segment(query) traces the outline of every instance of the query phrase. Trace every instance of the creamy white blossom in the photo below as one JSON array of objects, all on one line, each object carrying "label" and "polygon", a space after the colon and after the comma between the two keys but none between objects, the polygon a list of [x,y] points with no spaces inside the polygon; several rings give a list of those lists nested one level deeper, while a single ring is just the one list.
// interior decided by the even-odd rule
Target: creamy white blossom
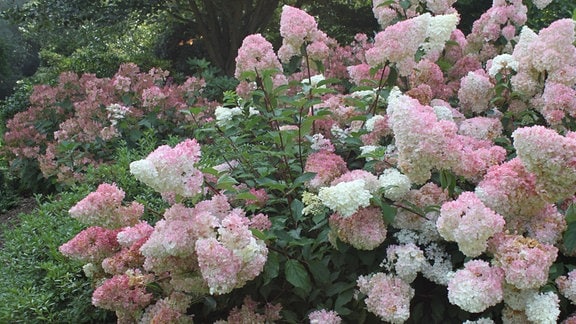
[{"label": "creamy white blossom", "polygon": [[231,122],[233,117],[242,114],[242,110],[240,107],[228,108],[220,106],[216,107],[215,112],[216,122],[218,126],[225,126]]},{"label": "creamy white blossom", "polygon": [[411,188],[411,184],[410,179],[395,168],[389,168],[384,171],[382,175],[380,175],[379,180],[384,190],[384,196],[389,199],[394,200],[398,200],[402,198]]},{"label": "creamy white blossom", "polygon": [[320,188],[318,196],[324,205],[337,212],[344,217],[348,217],[355,213],[360,207],[365,207],[369,206],[372,195],[366,187],[363,178],[348,182],[341,182],[334,186]]},{"label": "creamy white blossom", "polygon": [[560,314],[559,303],[559,299],[557,293],[551,292],[536,294],[531,298],[527,301],[526,306],[525,312],[527,317],[530,321],[534,323],[547,324],[552,324],[557,323],[558,318]]},{"label": "creamy white blossom", "polygon": [[504,69],[508,69],[510,70],[517,71],[519,66],[519,62],[512,55],[508,54],[502,54],[493,58],[491,66],[487,73],[492,77],[496,76],[497,73]]}]

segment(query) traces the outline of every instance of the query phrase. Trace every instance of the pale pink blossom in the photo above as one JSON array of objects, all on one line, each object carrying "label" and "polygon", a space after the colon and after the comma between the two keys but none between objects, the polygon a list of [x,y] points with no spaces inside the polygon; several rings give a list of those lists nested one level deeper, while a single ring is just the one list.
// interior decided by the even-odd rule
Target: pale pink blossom
[{"label": "pale pink blossom", "polygon": [[365,208],[361,208],[349,217],[343,217],[337,213],[332,215],[329,219],[329,224],[332,231],[342,242],[348,243],[354,247],[361,250],[371,250],[377,247],[386,239],[387,229],[382,217],[381,210],[375,207],[369,207]]},{"label": "pale pink blossom", "polygon": [[534,239],[525,237],[519,235],[498,233],[489,241],[489,250],[494,256],[493,261],[495,265],[499,266],[504,270],[506,282],[520,289],[525,289],[538,288],[544,285],[547,281],[550,267],[557,258],[558,249],[552,245],[540,243]]},{"label": "pale pink blossom", "polygon": [[318,189],[319,187],[327,185],[341,175],[348,171],[345,161],[338,155],[332,152],[327,151],[323,151],[315,152],[310,154],[306,162],[304,172],[313,172],[317,174],[308,184],[309,188]]},{"label": "pale pink blossom", "polygon": [[555,131],[541,126],[517,128],[512,135],[517,155],[526,169],[535,175],[536,179],[536,191],[548,202],[553,203],[562,199],[568,198],[574,195],[576,191],[576,137],[570,136],[562,136]]},{"label": "pale pink blossom", "polygon": [[413,68],[416,64],[414,57],[420,45],[424,42],[431,17],[429,13],[427,13],[410,19],[401,21],[393,25],[387,27],[375,36],[374,48],[369,49],[366,53],[366,61],[372,67],[383,67],[389,63],[394,63],[401,76],[409,76]]},{"label": "pale pink blossom", "polygon": [[396,324],[405,322],[410,316],[410,302],[413,297],[415,292],[413,288],[408,284],[399,278],[385,273],[377,273],[369,276],[360,276],[357,281],[360,292],[368,296],[365,300],[367,310],[375,314],[384,321]]},{"label": "pale pink blossom", "polygon": [[69,212],[72,217],[87,225],[95,225],[110,228],[116,228],[134,225],[138,222],[144,211],[144,206],[137,202],[133,202],[128,206],[122,206],[122,201],[126,193],[114,184],[108,184],[104,183],[99,185],[96,191],[89,194],[75,205],[70,208]]},{"label": "pale pink blossom", "polygon": [[98,287],[94,291],[92,298],[92,303],[96,306],[108,310],[115,311],[118,318],[118,323],[124,323],[135,322],[138,318],[139,312],[141,311],[152,302],[153,294],[146,291],[146,284],[150,282],[150,278],[138,272],[116,275],[111,278],[107,279]]},{"label": "pale pink blossom", "polygon": [[439,232],[442,237],[448,241],[452,241],[457,242],[460,250],[468,257],[476,257],[483,253],[487,247],[487,242],[489,238],[503,230],[505,222],[503,217],[486,207],[473,192],[464,192],[454,201],[444,203],[441,208],[439,217],[436,223]]},{"label": "pale pink blossom", "polygon": [[171,193],[185,197],[192,197],[201,192],[203,181],[203,174],[195,166],[199,160],[201,155],[200,146],[195,139],[188,139],[176,145],[173,149],[167,145],[163,145],[159,147],[144,159],[130,163],[130,171],[136,178],[160,193]]},{"label": "pale pink blossom", "polygon": [[93,226],[81,231],[73,238],[59,247],[59,251],[64,255],[73,259],[88,263],[98,263],[117,252],[121,248],[116,239],[119,229],[113,230],[95,226]]},{"label": "pale pink blossom", "polygon": [[342,320],[336,311],[328,311],[324,309],[320,310],[318,310],[311,312],[308,316],[309,321],[310,319],[310,324],[339,324],[343,321]]},{"label": "pale pink blossom", "polygon": [[566,275],[558,277],[555,281],[561,294],[572,302],[571,303],[576,305],[576,270],[569,271]]},{"label": "pale pink blossom", "polygon": [[494,86],[491,82],[489,76],[482,70],[473,72],[469,72],[468,75],[462,78],[460,88],[458,92],[458,97],[461,107],[463,113],[480,113],[490,109],[490,101],[494,93]]},{"label": "pale pink blossom", "polygon": [[265,39],[261,34],[253,34],[244,38],[242,45],[239,49],[236,59],[236,68],[234,76],[238,79],[245,72],[252,72],[261,73],[266,70],[275,70],[282,73],[282,67],[274,51],[272,44]]},{"label": "pale pink blossom", "polygon": [[456,271],[448,284],[448,298],[451,303],[456,305],[462,309],[469,312],[476,313],[482,312],[489,307],[497,304],[503,300],[503,292],[504,272],[498,267],[492,267],[488,262],[481,260],[472,260],[465,263],[464,268]]}]

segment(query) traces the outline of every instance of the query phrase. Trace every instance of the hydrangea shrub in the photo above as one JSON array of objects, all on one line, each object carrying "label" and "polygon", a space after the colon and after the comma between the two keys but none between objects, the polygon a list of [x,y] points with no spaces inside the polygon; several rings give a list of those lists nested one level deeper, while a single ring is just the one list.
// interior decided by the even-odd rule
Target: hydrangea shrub
[{"label": "hydrangea shrub", "polygon": [[[456,29],[459,18],[452,1],[374,1],[374,14],[383,28],[371,42],[366,35],[357,35],[353,44],[342,46],[318,29],[314,18],[298,8],[283,6],[280,30],[283,42],[277,53],[262,35],[248,35],[238,53],[236,75],[240,82],[236,92],[227,94],[203,132],[211,135],[210,145],[189,138],[174,146],[160,146],[145,159],[133,162],[129,170],[138,180],[158,191],[169,205],[151,225],[139,217],[143,209],[138,203],[123,203],[124,194],[112,184],[104,185],[69,211],[89,227],[60,248],[62,253],[86,263],[85,270],[97,283],[93,303],[116,312],[120,321],[144,322],[218,319],[218,323],[250,321],[332,323],[349,322],[550,323],[575,319],[576,161],[574,122],[570,97],[576,85],[575,21],[564,18],[537,32],[525,27],[527,6],[518,0],[498,0],[476,21],[469,36]],[[282,64],[299,57],[297,72],[285,73]],[[118,296],[118,289],[128,290],[129,294]],[[545,8],[546,0],[534,4]],[[162,100],[155,94],[147,100]]]}]

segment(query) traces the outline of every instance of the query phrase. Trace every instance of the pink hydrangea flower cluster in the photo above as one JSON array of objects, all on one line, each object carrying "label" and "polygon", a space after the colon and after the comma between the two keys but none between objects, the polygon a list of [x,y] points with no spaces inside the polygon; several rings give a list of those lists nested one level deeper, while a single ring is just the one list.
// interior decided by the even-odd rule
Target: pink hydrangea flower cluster
[{"label": "pink hydrangea flower cluster", "polygon": [[233,308],[228,316],[227,320],[220,320],[213,323],[215,324],[260,323],[274,323],[282,319],[280,312],[283,307],[279,304],[275,304],[267,303],[262,310],[260,305],[254,301],[248,296],[244,298],[243,306]]},{"label": "pink hydrangea flower cluster", "polygon": [[516,27],[524,25],[527,19],[527,8],[520,0],[499,0],[493,2],[492,7],[482,14],[480,18],[474,22],[471,33],[466,37],[468,45],[466,49],[467,52],[479,54],[480,59],[484,61],[501,53],[503,45],[497,45],[497,41],[501,36],[509,42],[515,35]]},{"label": "pink hydrangea flower cluster", "polygon": [[480,183],[476,187],[475,192],[478,198],[488,207],[503,216],[506,221],[506,228],[512,231],[518,231],[522,232],[529,220],[545,207],[546,203],[540,196],[536,188],[536,179],[535,175],[527,171],[519,158],[514,158],[499,165],[494,166],[490,168]]},{"label": "pink hydrangea flower cluster", "polygon": [[546,201],[551,203],[574,196],[576,192],[576,133],[569,133],[565,136],[560,135],[556,131],[540,126],[533,126],[516,129],[512,135],[517,155],[527,170],[536,176],[536,189],[539,193]]},{"label": "pink hydrangea flower cluster", "polygon": [[346,163],[341,156],[332,152],[323,149],[322,151],[314,152],[309,155],[306,161],[304,171],[316,173],[316,176],[308,182],[308,188],[313,189],[318,189],[323,186],[327,185],[335,179],[348,171]]},{"label": "pink hydrangea flower cluster", "polygon": [[119,229],[113,230],[95,226],[93,226],[81,231],[72,239],[59,247],[59,251],[65,256],[87,263],[98,263],[119,251],[120,247],[116,239]]},{"label": "pink hydrangea flower cluster", "polygon": [[567,116],[574,118],[576,118],[576,90],[569,86],[563,84],[552,82],[546,82],[543,94],[542,95],[541,100],[534,100],[534,101],[548,123],[554,126],[560,126],[563,119]]},{"label": "pink hydrangea flower cluster", "polygon": [[216,196],[209,200],[202,201],[192,208],[177,204],[166,211],[162,220],[158,221],[153,232],[148,240],[141,247],[141,253],[146,257],[144,268],[149,271],[160,272],[170,271],[176,274],[183,274],[196,271],[196,276],[191,277],[187,285],[186,280],[178,281],[180,289],[187,291],[194,291],[198,289],[205,289],[203,284],[198,284],[199,274],[212,294],[223,294],[243,285],[261,272],[266,261],[268,251],[264,243],[253,236],[249,228],[250,222],[241,209],[232,209],[225,196]]},{"label": "pink hydrangea flower cluster", "polygon": [[329,224],[332,231],[342,242],[348,243],[354,247],[361,250],[371,250],[379,246],[386,239],[387,229],[382,217],[381,210],[376,207],[367,207],[359,209],[349,217],[343,217],[337,213],[332,215],[329,219]]},{"label": "pink hydrangea flower cluster", "polygon": [[414,289],[400,278],[380,272],[369,276],[360,276],[357,281],[360,292],[368,296],[365,300],[367,310],[377,315],[384,321],[396,324],[403,323],[410,317],[410,303],[415,293]]},{"label": "pink hydrangea flower cluster", "polygon": [[148,306],[139,321],[139,323],[145,324],[166,323],[173,323],[184,324],[193,323],[193,316],[185,314],[191,302],[192,297],[180,292],[173,292],[168,297],[158,300],[155,304]]},{"label": "pink hydrangea flower cluster", "polygon": [[454,121],[438,119],[433,107],[421,105],[418,101],[394,90],[390,96],[387,110],[395,139],[395,144],[398,150],[398,168],[416,184],[424,184],[431,176],[431,170],[451,170],[458,175],[474,180],[480,178],[490,166],[498,164],[505,159],[506,151],[501,147],[493,145],[490,141],[478,140],[474,138],[457,134],[458,128]]},{"label": "pink hydrangea flower cluster", "polygon": [[472,192],[464,192],[454,201],[444,203],[441,208],[439,217],[436,223],[439,232],[442,237],[448,241],[453,241],[458,243],[459,250],[469,257],[476,257],[486,251],[488,239],[497,233],[502,232],[505,222],[503,217],[486,207],[478,197]]},{"label": "pink hydrangea flower cluster", "polygon": [[311,312],[308,316],[308,318],[310,322],[310,324],[340,324],[342,321],[341,317],[339,316],[337,312],[333,311],[328,311],[324,309],[320,310],[318,310]]},{"label": "pink hydrangea flower cluster", "polygon": [[472,72],[469,72],[468,75],[461,79],[461,84],[458,93],[458,97],[461,107],[461,111],[464,113],[480,113],[490,109],[490,100],[492,99],[494,92],[494,86],[486,72],[482,70]]},{"label": "pink hydrangea flower cluster", "polygon": [[128,323],[135,322],[139,317],[140,311],[150,304],[153,299],[153,294],[146,291],[146,286],[152,279],[149,275],[145,275],[136,270],[125,274],[117,275],[104,281],[100,286],[95,289],[92,298],[92,303],[96,306],[108,310],[115,311],[118,318],[118,323]]},{"label": "pink hydrangea flower cluster", "polygon": [[319,30],[315,19],[303,10],[291,6],[283,5],[280,21],[280,34],[283,39],[282,45],[278,51],[278,56],[283,63],[288,63],[292,57],[301,55],[301,47],[305,44],[309,58],[313,60],[322,60],[327,57],[329,50],[327,43],[328,39],[325,33]]},{"label": "pink hydrangea flower cluster", "polygon": [[261,73],[266,70],[275,70],[279,72],[283,71],[282,66],[275,53],[272,44],[265,39],[261,34],[253,34],[244,38],[242,45],[239,49],[236,59],[236,67],[234,76],[239,79],[243,72],[252,72]]},{"label": "pink hydrangea flower cluster", "polygon": [[157,191],[165,195],[175,195],[183,197],[192,197],[202,192],[203,178],[203,173],[194,166],[199,162],[201,153],[199,143],[194,139],[188,139],[176,145],[173,149],[167,145],[162,145],[148,155],[145,159],[130,163],[130,171],[136,178]]},{"label": "pink hydrangea flower cluster", "polygon": [[534,95],[540,90],[539,81],[540,74],[546,73],[546,82],[562,84],[571,87],[576,81],[576,68],[574,64],[576,61],[576,49],[573,45],[575,39],[575,22],[571,19],[562,19],[552,23],[549,27],[543,29],[537,34],[527,27],[523,27],[519,41],[512,54],[519,63],[517,74],[512,77],[511,82],[514,90],[521,92],[527,95]]},{"label": "pink hydrangea flower cluster", "polygon": [[512,234],[497,233],[489,242],[489,250],[493,255],[493,263],[504,270],[505,278],[506,282],[520,289],[525,289],[538,288],[544,285],[547,281],[550,267],[556,259],[558,250],[555,246],[541,243],[534,239]]},{"label": "pink hydrangea flower cluster", "polygon": [[70,215],[84,224],[91,226],[100,226],[113,229],[136,224],[144,212],[144,206],[137,202],[133,202],[128,206],[121,205],[126,193],[115,185],[117,184],[109,184],[103,183],[98,186],[97,190],[91,193],[72,207],[69,211]]},{"label": "pink hydrangea flower cluster", "polygon": [[374,47],[366,51],[366,61],[372,67],[384,66],[389,63],[395,64],[401,76],[409,76],[416,63],[414,57],[419,47],[425,40],[430,20],[430,14],[423,14],[410,19],[401,21],[393,25],[387,27],[375,36]]},{"label": "pink hydrangea flower cluster", "polygon": [[249,221],[240,210],[233,210],[221,222],[218,232],[218,238],[211,237],[198,239],[195,250],[198,256],[198,261],[203,278],[207,283],[211,294],[221,294],[230,292],[232,289],[243,286],[246,282],[253,279],[262,271],[267,258],[268,250],[264,242],[254,237],[248,226]]},{"label": "pink hydrangea flower cluster", "polygon": [[502,124],[500,120],[496,118],[486,117],[475,117],[471,118],[464,119],[459,125],[458,133],[462,135],[472,137],[477,139],[482,140],[492,141],[498,137],[502,135],[503,128]]},{"label": "pink hydrangea flower cluster", "polygon": [[576,304],[576,270],[572,270],[566,275],[558,277],[555,282],[561,294],[572,302],[572,304]]},{"label": "pink hydrangea flower cluster", "polygon": [[464,268],[456,271],[453,275],[448,284],[448,298],[450,302],[469,312],[476,313],[482,312],[489,307],[497,304],[503,300],[503,294],[504,272],[500,267],[492,267],[488,262],[481,260],[472,260],[465,263]]}]

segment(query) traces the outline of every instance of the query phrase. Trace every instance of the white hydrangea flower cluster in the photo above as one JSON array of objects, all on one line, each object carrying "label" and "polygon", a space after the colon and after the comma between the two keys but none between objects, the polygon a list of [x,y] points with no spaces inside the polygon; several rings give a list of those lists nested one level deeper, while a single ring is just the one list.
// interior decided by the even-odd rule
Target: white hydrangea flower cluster
[{"label": "white hydrangea flower cluster", "polygon": [[438,119],[439,120],[443,120],[454,121],[453,111],[449,108],[444,106],[433,106],[434,111]]},{"label": "white hydrangea flower cluster", "polygon": [[242,109],[239,107],[228,108],[220,106],[218,106],[215,110],[216,124],[221,127],[228,125],[232,120],[234,116],[242,115]]},{"label": "white hydrangea flower cluster", "polygon": [[379,178],[380,183],[384,190],[384,196],[389,199],[396,201],[402,198],[409,192],[411,188],[411,184],[410,179],[395,168],[390,168],[385,170]]},{"label": "white hydrangea flower cluster", "polygon": [[391,270],[393,269],[397,276],[399,277],[407,283],[413,282],[426,262],[423,251],[419,247],[412,243],[401,245],[392,245],[387,248],[387,267]]},{"label": "white hydrangea flower cluster", "polygon": [[366,130],[367,130],[370,132],[374,131],[375,125],[377,121],[385,119],[385,117],[381,115],[376,115],[366,120],[365,125]]},{"label": "white hydrangea flower cluster", "polygon": [[492,64],[488,71],[488,73],[491,77],[495,77],[498,73],[504,69],[515,71],[517,71],[519,66],[519,62],[510,54],[501,54],[492,59]]},{"label": "white hydrangea flower cluster", "polygon": [[107,116],[110,120],[112,126],[114,126],[117,124],[118,120],[123,119],[125,118],[126,114],[130,112],[130,108],[116,103],[110,105],[105,108],[108,112],[108,116]]},{"label": "white hydrangea flower cluster", "polygon": [[421,272],[424,277],[431,281],[440,285],[447,286],[450,278],[453,273],[452,270],[451,256],[445,250],[435,243],[431,243],[430,245],[426,247],[424,251],[426,258],[428,262],[423,266]]},{"label": "white hydrangea flower cluster", "polygon": [[557,323],[558,318],[560,314],[559,303],[559,299],[557,294],[551,291],[544,293],[540,293],[533,295],[533,297],[527,300],[525,312],[527,317],[532,323],[551,324]]},{"label": "white hydrangea flower cluster", "polygon": [[434,61],[435,61],[444,48],[445,44],[450,38],[452,31],[454,31],[459,21],[459,16],[455,13],[451,14],[443,15],[437,15],[430,18],[428,27],[426,31],[426,35],[427,41],[420,46],[426,51],[426,57]]},{"label": "white hydrangea flower cluster", "polygon": [[372,195],[366,187],[365,181],[362,179],[352,181],[339,183],[334,186],[320,188],[318,196],[324,205],[337,212],[344,217],[348,217],[355,213],[360,207],[365,207],[369,206]]}]

